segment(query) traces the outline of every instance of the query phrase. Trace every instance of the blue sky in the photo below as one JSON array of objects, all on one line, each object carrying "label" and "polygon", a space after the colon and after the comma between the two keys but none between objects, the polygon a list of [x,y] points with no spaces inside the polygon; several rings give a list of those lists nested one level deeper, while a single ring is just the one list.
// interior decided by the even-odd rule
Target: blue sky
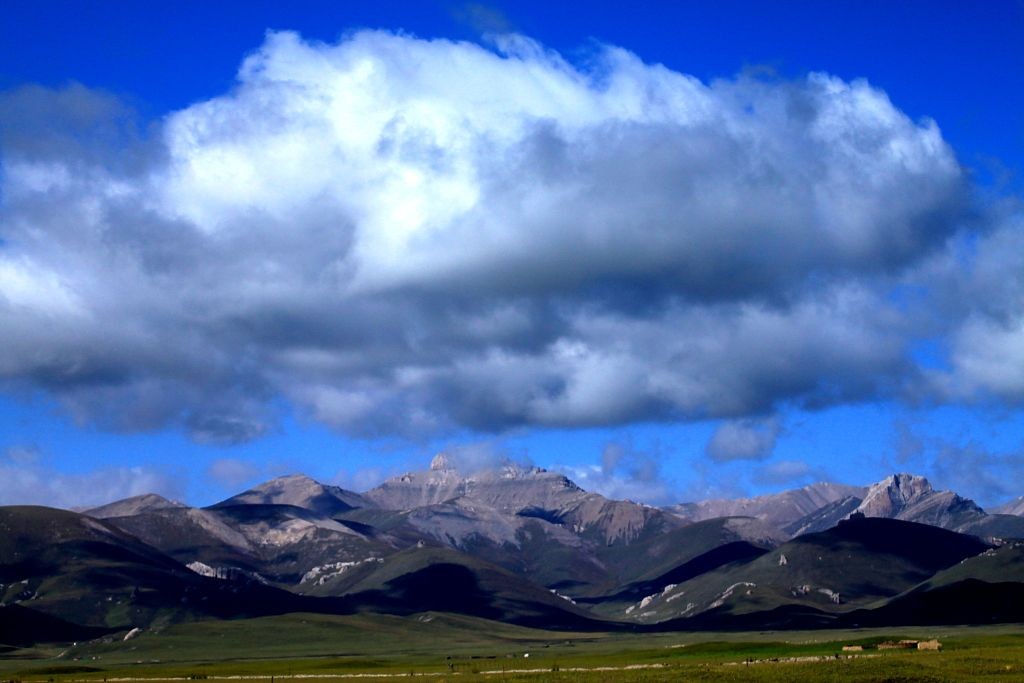
[{"label": "blue sky", "polygon": [[618,4],[477,3],[111,3],[11,1],[0,10],[0,329],[0,474],[0,501],[80,505],[153,489],[201,505],[270,476],[297,470],[359,490],[448,448],[477,464],[508,456],[566,470],[588,489],[656,502],[772,491],[824,478],[863,484],[908,469],[991,505],[1018,494],[1024,462],[1024,230],[1019,201],[1024,154],[1024,10],[1017,2],[967,3],[643,3],[625,13]]}]

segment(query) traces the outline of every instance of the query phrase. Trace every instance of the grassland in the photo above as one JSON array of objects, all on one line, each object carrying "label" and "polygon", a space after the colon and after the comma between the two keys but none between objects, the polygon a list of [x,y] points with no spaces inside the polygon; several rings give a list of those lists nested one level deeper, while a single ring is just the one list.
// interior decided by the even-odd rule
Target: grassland
[{"label": "grassland", "polygon": [[[367,615],[342,617],[299,614],[237,621],[211,621],[171,626],[127,641],[89,642],[66,648],[41,648],[0,652],[0,679],[65,683],[73,681],[190,680],[315,681],[404,678],[411,674],[431,680],[550,681],[1020,681],[1024,680],[1024,626],[946,627],[842,631],[736,633],[608,634],[555,632],[523,628],[450,614],[424,614],[413,618]],[[942,640],[942,652],[873,650],[871,644],[901,638]],[[842,645],[868,645],[863,653],[842,653]]]}]

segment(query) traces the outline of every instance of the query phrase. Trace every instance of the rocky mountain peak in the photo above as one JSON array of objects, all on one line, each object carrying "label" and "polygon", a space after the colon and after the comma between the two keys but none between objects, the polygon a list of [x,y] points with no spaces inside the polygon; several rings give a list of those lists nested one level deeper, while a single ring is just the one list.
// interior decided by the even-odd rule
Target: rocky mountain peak
[{"label": "rocky mountain peak", "polygon": [[443,471],[456,469],[449,456],[442,452],[435,455],[431,461],[430,466],[430,471]]},{"label": "rocky mountain peak", "polygon": [[1005,514],[1019,516],[1024,516],[1024,496],[1021,496],[1002,505],[994,509],[993,512],[1001,514]]},{"label": "rocky mountain peak", "polygon": [[101,519],[130,516],[156,510],[186,507],[182,503],[168,499],[156,494],[149,493],[121,500],[83,511],[88,516]]},{"label": "rocky mountain peak", "polygon": [[323,484],[303,474],[291,474],[272,479],[219,503],[213,507],[256,504],[293,505],[328,515],[356,507],[366,507],[371,505],[358,494],[338,487]]},{"label": "rocky mountain peak", "polygon": [[499,466],[467,473],[460,472],[450,456],[440,453],[432,459],[429,471],[410,472],[388,480],[364,495],[382,508],[404,510],[443,503],[459,498],[466,497],[502,510],[515,511],[528,507],[558,508],[584,494],[577,486],[561,474],[507,460]]},{"label": "rocky mountain peak", "polygon": [[904,473],[899,473],[883,479],[870,487],[857,510],[870,517],[895,517],[903,510],[909,506],[934,493],[933,487],[925,477]]}]

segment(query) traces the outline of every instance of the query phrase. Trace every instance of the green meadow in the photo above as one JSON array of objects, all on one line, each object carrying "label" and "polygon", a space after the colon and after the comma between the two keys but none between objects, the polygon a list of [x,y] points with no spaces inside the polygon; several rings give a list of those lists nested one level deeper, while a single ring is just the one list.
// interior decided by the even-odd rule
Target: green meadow
[{"label": "green meadow", "polygon": [[[430,680],[553,681],[1024,681],[1024,626],[898,628],[879,630],[719,633],[623,634],[556,632],[518,627],[456,615],[428,613],[416,617],[293,615],[234,621],[213,621],[174,625],[123,641],[123,636],[60,648],[46,647],[0,652],[0,680],[66,683],[73,681],[188,680],[318,681],[383,680],[416,677]],[[943,651],[878,650],[877,643],[904,639],[941,640]],[[843,645],[864,645],[861,652],[842,652]]]}]

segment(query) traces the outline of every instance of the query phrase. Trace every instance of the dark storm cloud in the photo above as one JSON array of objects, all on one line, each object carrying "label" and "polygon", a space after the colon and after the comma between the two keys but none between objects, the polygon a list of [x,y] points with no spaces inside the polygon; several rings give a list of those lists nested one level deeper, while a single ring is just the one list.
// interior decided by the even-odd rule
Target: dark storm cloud
[{"label": "dark storm cloud", "polygon": [[[1020,280],[1003,281],[1020,263],[1004,252],[1021,241],[1021,225],[1010,220],[978,237],[970,283],[950,248],[976,220],[965,175],[933,122],[912,122],[871,85],[815,74],[794,82],[743,77],[706,85],[612,47],[599,52],[585,71],[519,36],[496,38],[496,48],[363,31],[335,45],[306,44],[293,34],[273,34],[243,65],[233,92],[168,116],[144,135],[118,100],[74,86],[60,91],[26,88],[0,97],[4,127],[0,264],[0,375],[9,387],[42,388],[59,398],[78,419],[118,430],[180,425],[200,441],[227,444],[258,437],[273,425],[281,396],[315,419],[352,434],[424,435],[460,428],[496,431],[519,425],[577,426],[770,414],[781,405],[817,407],[915,392],[952,397],[983,390],[1012,398],[1024,391],[1024,379],[994,380],[972,349],[1013,356],[1021,319]],[[909,313],[893,289],[913,285],[961,302],[963,287],[995,292],[1005,304],[984,311],[963,305],[943,328],[929,321],[944,304]],[[953,376],[935,376],[916,366],[907,350],[913,340],[938,330],[949,339]],[[767,444],[723,451],[718,457],[763,457]]]}]

